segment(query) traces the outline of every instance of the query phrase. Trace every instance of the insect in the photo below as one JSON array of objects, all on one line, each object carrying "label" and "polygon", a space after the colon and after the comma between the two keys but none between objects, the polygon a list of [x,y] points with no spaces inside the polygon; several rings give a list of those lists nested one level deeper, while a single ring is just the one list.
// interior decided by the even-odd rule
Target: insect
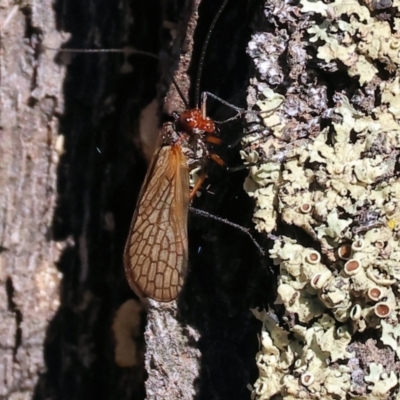
[{"label": "insect", "polygon": [[[131,287],[139,297],[149,297],[161,302],[167,302],[175,299],[183,285],[188,262],[188,241],[187,226],[190,201],[205,179],[204,171],[190,193],[189,172],[198,167],[202,172],[209,158],[221,165],[225,164],[217,155],[209,151],[207,144],[220,144],[221,140],[216,135],[215,122],[206,116],[205,104],[208,93],[203,93],[201,108],[188,109],[180,114],[174,114],[175,122],[164,124],[159,135],[157,146],[144,181],[133,217],[124,253],[124,265],[127,278]],[[225,0],[213,21],[203,47],[199,70],[196,80],[196,94],[198,91],[202,61],[212,29],[227,0]],[[237,225],[218,218],[212,217],[237,227]],[[249,235],[248,231],[241,227]]]},{"label": "insect", "polygon": [[[191,130],[185,130],[180,122],[165,124],[162,129],[157,147],[144,181],[140,194],[136,210],[132,220],[131,227],[124,253],[124,262],[126,275],[132,289],[141,297],[150,297],[158,301],[170,301],[176,298],[182,286],[188,260],[187,222],[190,202],[189,171],[198,167],[203,167],[208,157],[209,153],[205,144],[207,137],[218,139],[213,134],[213,122],[207,118],[200,118],[197,113],[190,110],[186,113],[181,114],[180,118],[191,118],[196,126]],[[198,127],[199,123],[203,127],[211,129],[204,130]],[[192,192],[192,197],[196,189],[196,186]]]}]

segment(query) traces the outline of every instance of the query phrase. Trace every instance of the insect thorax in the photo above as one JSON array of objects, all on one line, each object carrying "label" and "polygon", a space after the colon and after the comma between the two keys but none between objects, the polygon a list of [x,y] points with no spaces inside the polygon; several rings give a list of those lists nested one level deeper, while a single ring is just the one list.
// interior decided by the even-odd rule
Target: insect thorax
[{"label": "insect thorax", "polygon": [[206,164],[209,154],[207,147],[204,141],[205,135],[204,131],[197,128],[188,133],[177,128],[177,124],[172,122],[164,124],[163,129],[163,146],[179,145],[183,153],[187,159],[187,164],[190,170],[200,167],[202,167]]}]

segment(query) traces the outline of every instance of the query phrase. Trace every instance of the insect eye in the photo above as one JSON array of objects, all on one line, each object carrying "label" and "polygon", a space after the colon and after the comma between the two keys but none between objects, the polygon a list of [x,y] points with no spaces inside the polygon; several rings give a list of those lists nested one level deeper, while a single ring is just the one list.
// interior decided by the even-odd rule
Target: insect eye
[{"label": "insect eye", "polygon": [[212,133],[215,132],[215,125],[213,121],[209,119],[208,119],[204,121],[204,125],[201,129],[208,133]]},{"label": "insect eye", "polygon": [[186,118],[185,118],[184,122],[184,126],[188,128],[194,128],[196,125],[196,121],[192,118],[188,117]]}]

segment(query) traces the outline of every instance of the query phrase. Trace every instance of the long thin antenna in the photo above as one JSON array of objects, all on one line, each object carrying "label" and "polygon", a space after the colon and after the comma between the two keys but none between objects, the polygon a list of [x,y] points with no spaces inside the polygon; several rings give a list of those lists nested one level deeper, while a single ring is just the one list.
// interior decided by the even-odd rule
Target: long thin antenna
[{"label": "long thin antenna", "polygon": [[224,0],[223,4],[222,4],[214,18],[211,24],[205,40],[203,44],[198,67],[197,71],[195,87],[195,97],[196,105],[195,103],[196,108],[199,108],[200,94],[200,83],[204,62],[204,60],[209,41],[213,30],[219,17],[220,16],[229,0]]},{"label": "long thin antenna", "polygon": [[134,54],[143,55],[157,60],[161,65],[171,80],[184,104],[187,109],[190,107],[189,103],[176,81],[173,75],[168,68],[161,58],[157,55],[150,52],[135,49],[131,47],[126,47],[122,49],[83,49],[65,48],[57,49],[45,46],[46,49],[52,50],[60,52],[73,53],[122,53],[127,55]]}]

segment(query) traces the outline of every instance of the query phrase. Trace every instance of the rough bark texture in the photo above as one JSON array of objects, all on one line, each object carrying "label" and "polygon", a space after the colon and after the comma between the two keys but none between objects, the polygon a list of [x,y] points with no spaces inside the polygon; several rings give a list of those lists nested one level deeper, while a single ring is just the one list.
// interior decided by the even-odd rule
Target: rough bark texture
[{"label": "rough bark texture", "polygon": [[[257,332],[259,325],[249,312],[252,306],[266,304],[268,298],[260,290],[266,283],[266,268],[261,266],[260,255],[248,238],[240,232],[209,219],[191,216],[189,231],[190,259],[186,286],[177,302],[165,305],[150,301],[147,327],[145,337],[147,346],[146,369],[149,375],[146,385],[148,399],[196,398],[201,399],[247,399],[251,395],[248,386],[256,376],[254,357],[257,347]],[[209,91],[238,106],[245,105],[245,92],[251,67],[245,55],[245,49],[250,36],[250,27],[258,10],[258,2],[233,2],[228,4],[218,21],[207,52],[202,80],[201,89]],[[245,226],[251,226],[251,202],[243,190],[243,174],[230,174],[219,167],[210,165],[207,190],[194,202],[194,206],[218,215]],[[188,73],[192,83],[189,97],[190,103],[195,105],[198,100],[193,98],[194,79],[203,42],[213,18],[220,4],[202,1],[199,10],[199,19],[195,34],[192,60]],[[242,131],[241,120],[221,126],[221,136],[227,144],[240,140]],[[235,114],[231,109],[211,100],[208,106],[208,114],[219,121]],[[223,147],[217,150],[230,166],[239,163],[238,149],[230,151]],[[188,65],[187,55],[181,61],[177,76],[181,82]],[[167,96],[167,110],[181,109],[171,97]]]},{"label": "rough bark texture", "polygon": [[124,44],[156,53],[170,38],[169,29],[161,30],[162,17],[177,23],[188,8],[181,2],[113,2],[102,3],[38,1],[21,6],[5,2],[1,5],[1,178],[1,299],[0,394],[2,398],[71,399],[108,398],[144,398],[143,352],[140,348],[142,308],[127,301],[132,295],[123,276],[122,249],[136,197],[146,167],[140,151],[133,144],[140,110],[156,96],[157,61],[133,56],[130,64],[117,55],[60,54],[47,48],[57,49],[70,36],[67,48],[122,48]]},{"label": "rough bark texture", "polygon": [[[176,301],[164,304],[149,299],[148,306],[147,322],[145,332],[146,353],[145,358],[145,368],[148,375],[145,383],[146,399],[187,399],[194,398],[197,392],[195,382],[199,375],[201,355],[197,345],[200,333],[185,324],[181,324],[178,318]],[[198,8],[201,1],[197,0],[193,2],[189,15],[184,43],[181,51],[179,63],[174,76],[179,88],[188,101],[189,97],[190,78],[189,73],[190,60],[193,54],[194,34],[198,18]],[[175,111],[182,112],[185,106],[174,84],[171,84],[165,100],[164,110],[168,115]]]},{"label": "rough bark texture", "polygon": [[56,168],[60,157],[55,148],[58,136],[58,120],[56,116],[63,108],[62,85],[65,71],[54,63],[52,54],[40,54],[36,46],[39,32],[47,37],[47,44],[58,48],[61,42],[61,35],[55,30],[54,17],[47,9],[51,9],[51,1],[43,1],[32,7],[22,7],[8,3],[1,8],[1,50],[0,61],[1,75],[0,122],[1,126],[0,157],[1,161],[0,182],[0,231],[1,243],[0,266],[0,397],[6,399],[27,399],[31,398],[40,373],[44,372],[44,359],[43,346],[48,326],[60,306],[59,288],[62,275],[55,265],[66,244],[53,242],[50,232],[57,195],[56,182]]},{"label": "rough bark texture", "polygon": [[[46,47],[58,48],[64,39],[66,48],[121,48],[126,45],[156,53],[161,47],[176,55],[182,48],[188,52],[187,43],[171,49],[168,45],[171,35],[183,37],[191,8],[188,1],[89,2],[58,0],[54,4],[43,0],[22,6],[3,2],[1,10],[1,176],[1,318],[1,346],[0,393],[3,398],[68,399],[144,399],[143,339],[140,327],[144,314],[125,281],[122,264],[122,252],[135,202],[146,168],[142,152],[136,144],[142,141],[145,124],[156,117],[139,119],[140,113],[163,89],[163,85],[156,88],[159,69],[153,59],[106,54],[57,54]],[[199,399],[246,399],[250,395],[246,385],[256,379],[255,361],[259,324],[249,313],[249,307],[262,304],[254,290],[263,279],[259,274],[259,255],[249,240],[239,232],[210,220],[193,216],[189,224],[190,250],[190,269],[186,288],[178,302],[177,315],[187,337],[196,339],[183,345],[184,352],[197,360],[201,352],[197,380],[182,382],[190,393],[196,392]],[[250,36],[250,26],[258,5],[257,1],[230,1],[214,31],[207,54],[201,88],[212,92],[236,105],[243,106],[250,65],[244,51]],[[194,205],[245,226],[251,226],[251,202],[242,190],[243,173],[230,174],[216,166],[210,166],[208,188]],[[200,50],[209,26],[221,3],[210,0],[203,0],[199,10],[199,21],[194,37],[193,58],[185,60],[191,82],[196,73]],[[229,144],[240,139],[242,127],[239,121],[221,127],[221,136]],[[209,116],[221,120],[233,114],[227,107],[211,101],[208,107]],[[238,151],[222,147],[220,154],[231,166],[239,163]],[[169,102],[168,112],[183,107],[177,99]],[[172,31],[160,25],[166,20],[179,23]],[[189,84],[178,74],[178,82],[184,89]],[[154,398],[173,398],[165,391]],[[193,105],[195,100],[191,89],[188,96]],[[62,38],[60,31],[69,33]]]}]

